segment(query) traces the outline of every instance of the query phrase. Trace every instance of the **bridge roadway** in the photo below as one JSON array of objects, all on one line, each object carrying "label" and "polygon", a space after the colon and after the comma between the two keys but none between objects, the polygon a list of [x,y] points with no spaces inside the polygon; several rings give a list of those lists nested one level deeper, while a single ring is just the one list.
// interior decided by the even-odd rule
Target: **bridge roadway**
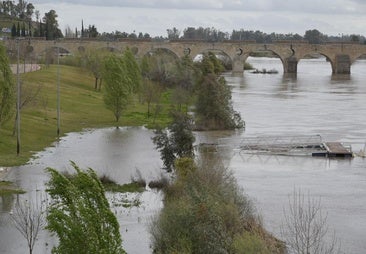
[{"label": "bridge roadway", "polygon": [[[211,43],[202,41],[191,41],[179,40],[173,41],[133,40],[107,41],[84,39],[64,39],[56,41],[50,41],[30,38],[30,39],[19,40],[20,52],[27,52],[28,56],[37,59],[42,56],[46,55],[47,51],[59,48],[68,53],[73,54],[84,51],[90,51],[98,49],[107,49],[111,51],[123,52],[128,47],[136,53],[137,57],[141,57],[150,52],[159,49],[168,50],[178,57],[188,55],[193,58],[199,54],[209,51],[219,51],[226,55],[231,59],[233,68],[233,73],[243,73],[244,63],[251,53],[263,51],[270,51],[277,55],[282,61],[284,73],[297,73],[297,65],[300,59],[303,59],[307,55],[316,54],[320,54],[326,57],[331,64],[333,74],[351,74],[351,65],[362,55],[366,54],[366,45],[355,43],[339,43],[311,44],[301,41],[279,41],[274,43],[266,44],[256,43],[252,41],[228,41]],[[17,49],[16,40],[5,40],[5,45],[9,51],[14,53]]]}]

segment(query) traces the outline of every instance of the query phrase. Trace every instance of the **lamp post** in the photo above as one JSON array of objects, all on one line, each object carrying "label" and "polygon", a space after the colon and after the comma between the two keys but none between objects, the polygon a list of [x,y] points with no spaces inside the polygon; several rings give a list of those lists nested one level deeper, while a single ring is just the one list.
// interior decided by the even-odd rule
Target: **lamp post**
[{"label": "lamp post", "polygon": [[20,58],[19,39],[19,38],[16,39],[17,51],[17,97],[16,112],[17,116],[16,120],[17,132],[17,157],[20,153],[20,103],[21,97],[20,92],[21,94],[20,81],[19,64]]},{"label": "lamp post", "polygon": [[344,45],[343,47],[344,41],[343,33],[338,35],[341,37],[341,50],[343,53],[343,49]]},{"label": "lamp post", "polygon": [[60,68],[59,63],[60,65],[59,59],[60,51],[58,46],[56,44],[57,48],[57,136],[59,139],[60,133]]}]

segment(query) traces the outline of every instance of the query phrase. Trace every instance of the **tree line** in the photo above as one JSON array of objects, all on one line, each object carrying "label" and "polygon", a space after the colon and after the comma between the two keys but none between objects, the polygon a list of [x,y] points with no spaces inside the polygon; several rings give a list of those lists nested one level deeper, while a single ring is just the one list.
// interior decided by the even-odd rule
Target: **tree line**
[{"label": "tree line", "polygon": [[330,36],[322,33],[316,29],[313,29],[305,31],[304,35],[290,33],[286,34],[276,33],[270,33],[270,34],[257,30],[246,30],[242,29],[238,30],[234,30],[230,33],[221,31],[215,28],[191,27],[186,28],[182,31],[178,30],[178,29],[174,27],[171,29],[167,29],[168,39],[200,40],[207,41],[216,42],[228,40],[239,41],[254,41],[258,43],[270,43],[281,40],[294,41],[301,41],[305,40],[311,43],[319,44],[320,43],[339,41],[348,41],[364,43],[365,41],[365,37],[361,35],[346,35]]},{"label": "tree line", "polygon": [[13,18],[17,18],[28,21],[31,21],[34,13],[35,8],[34,5],[23,0],[19,0],[17,4],[13,1],[8,0],[6,1],[0,1],[0,14],[6,15],[11,17]]},{"label": "tree line", "polygon": [[180,30],[174,27],[167,29],[167,36],[161,36],[151,37],[149,33],[137,32],[128,33],[117,30],[113,32],[106,32],[98,33],[92,38],[97,38],[103,40],[133,39],[164,40],[198,40],[208,42],[239,41],[252,41],[258,43],[272,43],[278,41],[307,41],[312,44],[318,44],[330,42],[343,42],[366,43],[366,36],[354,34],[346,35],[341,34],[337,35],[327,35],[315,29],[306,30],[303,35],[296,33],[289,33],[285,34],[279,33],[267,33],[257,30],[248,30],[242,29],[238,30],[234,30],[230,33],[221,31],[215,28],[205,27],[188,27],[182,30]]},{"label": "tree line", "polygon": [[[180,30],[175,27],[167,29],[167,36],[157,36],[152,38],[149,33],[137,32],[128,33],[123,31],[105,32],[98,32],[97,27],[93,24],[84,28],[83,20],[80,28],[71,29],[68,25],[65,29],[64,33],[58,28],[57,15],[55,10],[51,10],[45,14],[43,18],[40,18],[40,13],[35,9],[34,5],[23,0],[19,0],[17,4],[13,1],[7,1],[0,1],[0,14],[6,15],[14,18],[18,18],[21,20],[20,24],[14,23],[12,29],[12,37],[26,36],[43,37],[48,40],[52,40],[63,37],[72,38],[96,38],[104,40],[133,39],[176,40],[200,40],[210,42],[220,42],[229,40],[236,41],[254,41],[258,43],[270,43],[281,40],[292,41],[307,41],[313,44],[317,44],[329,42],[351,42],[366,43],[365,36],[356,34],[346,35],[340,34],[333,36],[324,34],[316,29],[307,30],[303,35],[296,33],[289,33],[285,34],[279,33],[267,33],[257,30],[247,30],[243,29],[237,30],[233,30],[231,33],[222,31],[213,27],[190,27]],[[34,14],[36,17],[36,22],[32,21]],[[37,22],[37,25],[32,24]]]}]

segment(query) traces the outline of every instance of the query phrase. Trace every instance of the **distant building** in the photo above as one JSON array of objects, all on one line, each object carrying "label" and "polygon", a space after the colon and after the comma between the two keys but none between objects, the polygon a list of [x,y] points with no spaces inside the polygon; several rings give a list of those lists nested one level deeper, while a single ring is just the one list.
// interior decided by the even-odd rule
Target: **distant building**
[{"label": "distant building", "polygon": [[5,28],[2,28],[1,32],[4,33],[11,33],[11,28],[3,27]]}]

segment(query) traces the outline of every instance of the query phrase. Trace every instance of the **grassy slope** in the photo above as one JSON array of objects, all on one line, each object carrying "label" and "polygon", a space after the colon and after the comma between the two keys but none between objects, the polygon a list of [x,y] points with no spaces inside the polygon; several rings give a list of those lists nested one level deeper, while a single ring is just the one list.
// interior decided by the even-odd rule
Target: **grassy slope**
[{"label": "grassy slope", "polygon": [[[36,152],[42,150],[46,147],[51,145],[57,138],[56,88],[57,66],[51,66],[36,72],[23,74],[21,78],[23,86],[33,87],[34,92],[38,86],[42,86],[36,100],[24,107],[21,112],[21,152],[20,156],[16,156],[16,137],[12,135],[14,123],[14,120],[7,123],[0,129],[0,166],[8,166],[21,165],[27,162],[30,157]],[[60,79],[61,103],[61,136],[66,133],[71,132],[80,131],[84,128],[92,128],[116,126],[113,114],[105,108],[102,93],[94,90],[94,80],[92,75],[79,68],[67,66],[60,66],[61,80]],[[119,125],[124,126],[132,125],[136,126],[145,125],[153,126],[152,118],[146,118],[147,106],[134,103],[122,116]],[[168,119],[167,114],[162,113],[156,123],[164,125]]]}]

